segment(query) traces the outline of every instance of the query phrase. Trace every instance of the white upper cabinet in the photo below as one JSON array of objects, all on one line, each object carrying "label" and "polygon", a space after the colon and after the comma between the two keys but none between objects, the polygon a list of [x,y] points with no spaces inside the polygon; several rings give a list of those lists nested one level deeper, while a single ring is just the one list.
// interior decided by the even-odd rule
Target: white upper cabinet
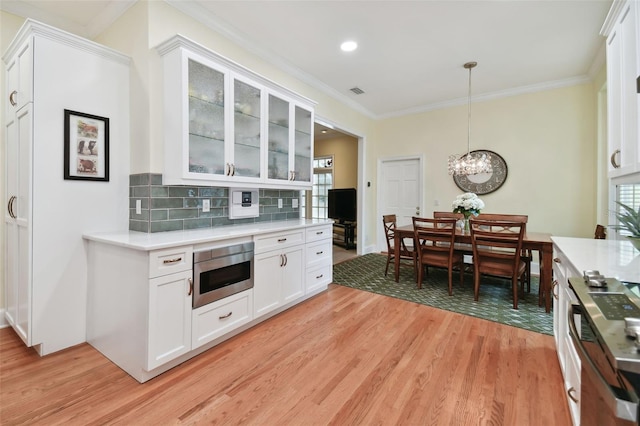
[{"label": "white upper cabinet", "polygon": [[636,173],[640,173],[640,97],[637,80],[640,76],[640,56],[638,52],[640,48],[640,5],[634,1],[621,1],[616,0],[613,4],[602,29],[601,33],[607,37],[606,47],[607,51],[607,70],[608,116],[609,178],[616,178],[630,175]]},{"label": "white upper cabinet", "polygon": [[156,48],[164,60],[164,151],[165,155],[163,184],[175,184],[240,186],[273,187],[296,189],[310,189],[313,146],[313,113],[314,103],[177,34]]}]

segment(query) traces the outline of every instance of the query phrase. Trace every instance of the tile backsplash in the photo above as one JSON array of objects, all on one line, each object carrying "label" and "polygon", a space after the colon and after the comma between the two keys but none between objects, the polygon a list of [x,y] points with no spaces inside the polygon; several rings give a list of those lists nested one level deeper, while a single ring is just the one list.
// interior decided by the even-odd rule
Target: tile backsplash
[{"label": "tile backsplash", "polygon": [[[259,189],[259,218],[229,219],[228,197],[229,189],[225,187],[175,186],[167,186],[162,184],[162,174],[144,173],[130,175],[129,206],[129,230],[149,233],[212,227],[236,224],[273,221],[289,219],[294,219],[300,217],[300,208],[292,208],[292,199],[300,200],[300,191],[295,190]],[[210,200],[210,212],[201,211],[204,198]],[[136,214],[136,203],[140,201],[140,213]],[[278,209],[278,199],[283,199],[283,207]]]}]

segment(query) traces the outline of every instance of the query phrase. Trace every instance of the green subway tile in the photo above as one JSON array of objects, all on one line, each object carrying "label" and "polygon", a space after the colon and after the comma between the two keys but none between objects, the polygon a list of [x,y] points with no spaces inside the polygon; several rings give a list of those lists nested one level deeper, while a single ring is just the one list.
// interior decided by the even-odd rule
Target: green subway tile
[{"label": "green subway tile", "polygon": [[196,209],[169,209],[168,212],[169,216],[169,220],[178,219],[197,218],[198,216],[198,210]]},{"label": "green subway tile", "polygon": [[154,221],[167,220],[168,218],[168,210],[164,209],[159,209],[155,210],[151,210],[151,220]]},{"label": "green subway tile", "polygon": [[191,229],[208,228],[212,227],[212,223],[211,219],[207,218],[200,218],[196,219],[185,219],[184,222],[184,229]]},{"label": "green subway tile", "polygon": [[143,221],[129,220],[129,230],[134,231],[148,233],[149,231],[149,222],[145,221]]},{"label": "green subway tile", "polygon": [[150,205],[151,209],[166,208],[183,208],[183,198],[152,198]]},{"label": "green subway tile", "polygon": [[181,230],[183,229],[183,220],[169,220],[166,221],[151,222],[151,233]]},{"label": "green subway tile", "polygon": [[149,175],[149,181],[151,185],[162,185],[162,174],[155,174],[155,173]]},{"label": "green subway tile", "polygon": [[198,189],[200,198],[201,197],[228,197],[228,192],[226,188],[216,187],[199,187]]},{"label": "green subway tile", "polygon": [[194,187],[186,187],[188,186],[182,187],[172,186],[168,187],[169,191],[169,197],[198,197],[198,189]]},{"label": "green subway tile", "polygon": [[150,191],[150,187],[148,186],[135,186],[137,187],[133,187],[133,197],[149,197]]},{"label": "green subway tile", "polygon": [[164,198],[169,196],[169,188],[164,186],[151,186],[150,189],[150,196],[153,198]]}]

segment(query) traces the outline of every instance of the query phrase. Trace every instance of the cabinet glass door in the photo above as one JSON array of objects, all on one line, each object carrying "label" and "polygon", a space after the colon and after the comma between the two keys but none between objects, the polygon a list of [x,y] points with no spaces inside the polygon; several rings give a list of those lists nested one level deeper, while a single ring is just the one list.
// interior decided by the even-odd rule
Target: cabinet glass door
[{"label": "cabinet glass door", "polygon": [[269,94],[268,140],[268,178],[272,179],[289,180],[289,102]]},{"label": "cabinet glass door", "polygon": [[218,71],[190,59],[188,63],[189,73],[189,172],[196,173],[224,175],[225,171],[224,141],[225,137],[224,118],[224,73]]},{"label": "cabinet glass door", "polygon": [[294,161],[295,181],[302,182],[311,182],[311,169],[312,151],[311,153],[313,123],[312,112],[296,105],[295,110],[295,157]]},{"label": "cabinet glass door", "polygon": [[261,90],[249,84],[243,82],[236,79],[234,83],[234,153],[233,161],[235,176],[254,177],[260,177],[260,154],[261,132]]}]

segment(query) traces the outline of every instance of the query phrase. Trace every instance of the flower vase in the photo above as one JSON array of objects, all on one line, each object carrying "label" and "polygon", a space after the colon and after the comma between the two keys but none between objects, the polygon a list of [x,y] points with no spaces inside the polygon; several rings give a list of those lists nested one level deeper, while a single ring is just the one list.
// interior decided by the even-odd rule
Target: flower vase
[{"label": "flower vase", "polygon": [[464,234],[470,234],[470,223],[469,218],[470,217],[466,216],[464,218],[464,226],[463,230]]}]

